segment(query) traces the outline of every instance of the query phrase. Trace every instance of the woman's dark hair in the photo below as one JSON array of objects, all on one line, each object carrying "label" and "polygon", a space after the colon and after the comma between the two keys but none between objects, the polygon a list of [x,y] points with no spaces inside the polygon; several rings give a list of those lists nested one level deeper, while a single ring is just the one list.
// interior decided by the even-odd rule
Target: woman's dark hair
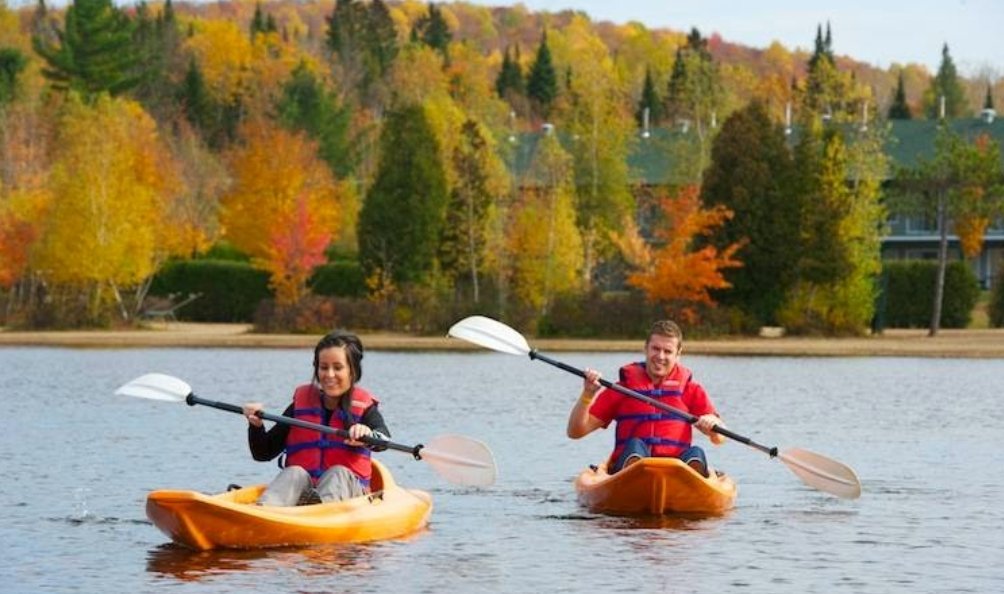
[{"label": "woman's dark hair", "polygon": [[359,338],[354,334],[341,330],[336,330],[324,336],[315,346],[313,363],[314,371],[314,381],[318,380],[319,355],[322,350],[333,347],[344,347],[350,368],[353,385],[362,378],[362,368],[361,364],[364,353],[364,348]]}]

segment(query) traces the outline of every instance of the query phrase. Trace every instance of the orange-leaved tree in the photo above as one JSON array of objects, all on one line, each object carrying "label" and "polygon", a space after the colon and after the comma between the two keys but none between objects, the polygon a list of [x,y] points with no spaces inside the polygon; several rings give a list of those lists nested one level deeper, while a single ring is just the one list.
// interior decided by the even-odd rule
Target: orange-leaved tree
[{"label": "orange-leaved tree", "polygon": [[613,235],[613,240],[620,248],[625,258],[636,270],[628,276],[627,283],[643,291],[650,302],[663,302],[677,309],[675,313],[688,321],[696,321],[698,304],[714,304],[710,291],[716,289],[724,289],[730,286],[723,276],[723,270],[743,265],[734,256],[742,244],[734,243],[721,250],[713,246],[695,247],[695,238],[708,234],[732,217],[731,211],[721,205],[707,210],[701,208],[698,187],[686,186],[674,196],[663,196],[659,198],[661,222],[654,232],[654,241],[650,244],[643,240],[633,220],[626,223],[624,232]]},{"label": "orange-leaved tree", "polygon": [[234,184],[221,200],[221,222],[226,237],[239,249],[250,255],[254,265],[270,273],[270,285],[275,292],[277,303],[286,306],[296,304],[307,292],[306,284],[313,269],[324,261],[324,250],[337,234],[341,215],[338,185],[326,165],[317,155],[317,145],[303,134],[288,131],[271,122],[261,120],[248,122],[242,129],[243,143],[230,154],[230,161]]}]

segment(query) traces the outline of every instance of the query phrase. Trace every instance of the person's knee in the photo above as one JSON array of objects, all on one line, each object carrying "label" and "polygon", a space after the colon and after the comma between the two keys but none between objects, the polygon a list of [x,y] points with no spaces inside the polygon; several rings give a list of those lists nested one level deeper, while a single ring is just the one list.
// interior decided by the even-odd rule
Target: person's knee
[{"label": "person's knee", "polygon": [[680,455],[680,459],[689,466],[706,477],[709,476],[707,459],[703,449],[698,446],[692,446],[686,450]]}]

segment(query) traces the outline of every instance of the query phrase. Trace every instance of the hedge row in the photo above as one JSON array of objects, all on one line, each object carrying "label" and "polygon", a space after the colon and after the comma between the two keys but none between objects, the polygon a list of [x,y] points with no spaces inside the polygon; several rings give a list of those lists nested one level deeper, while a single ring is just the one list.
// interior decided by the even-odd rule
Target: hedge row
[{"label": "hedge row", "polygon": [[150,294],[156,296],[176,295],[175,300],[179,301],[189,294],[197,293],[201,296],[178,310],[175,315],[180,319],[204,322],[252,322],[259,302],[271,295],[268,285],[268,273],[252,267],[249,263],[230,260],[201,259],[168,262],[156,275],[150,289]]},{"label": "hedge row", "polygon": [[989,322],[992,327],[1004,327],[1004,265],[1002,265],[995,276],[993,283],[988,310]]},{"label": "hedge row", "polygon": [[[272,296],[268,286],[268,274],[251,266],[248,262],[228,258],[173,261],[168,263],[157,274],[149,292],[153,296],[175,295],[175,301],[179,301],[189,294],[198,293],[200,297],[177,311],[176,316],[180,319],[207,322],[253,322],[259,302]],[[340,261],[319,266],[309,282],[310,289],[317,295],[333,297],[363,297],[366,293],[364,276],[358,264],[350,261]]]},{"label": "hedge row", "polygon": [[[156,296],[175,295],[178,300],[191,293],[200,293],[200,297],[175,313],[179,319],[209,322],[253,322],[259,302],[270,297],[267,273],[256,269],[244,261],[202,259],[169,262],[155,277],[149,294]],[[655,312],[636,296],[628,294],[622,296],[601,298],[594,294],[586,298],[559,299],[540,326],[541,335],[598,336],[634,336],[644,329]],[[878,327],[928,327],[931,316],[937,265],[934,261],[896,261],[885,263],[882,293],[877,304],[876,319]],[[941,322],[943,328],[963,328],[968,325],[979,294],[979,282],[969,266],[962,262],[951,262],[947,268]],[[310,287],[315,294],[330,297],[357,298],[366,295],[363,273],[355,262],[339,261],[319,267],[310,281]],[[1004,327],[1004,270],[996,280],[990,307],[991,324]]]},{"label": "hedge row", "polygon": [[[879,327],[916,328],[928,327],[931,319],[937,270],[937,261],[891,261],[884,264],[882,293],[879,297],[876,314]],[[966,263],[957,261],[947,264],[940,326],[944,328],[965,328],[970,322],[972,312],[980,293],[979,280]]]}]

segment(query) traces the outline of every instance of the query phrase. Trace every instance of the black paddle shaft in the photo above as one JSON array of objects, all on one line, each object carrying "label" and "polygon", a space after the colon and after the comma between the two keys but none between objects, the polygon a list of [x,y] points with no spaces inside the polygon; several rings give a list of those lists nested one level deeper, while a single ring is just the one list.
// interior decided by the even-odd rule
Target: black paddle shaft
[{"label": "black paddle shaft", "polygon": [[[642,401],[652,406],[679,416],[693,425],[698,419],[696,416],[644,395],[636,391],[616,383],[600,378],[598,383],[607,388],[612,389],[622,394]],[[749,438],[731,431],[716,424],[712,429],[714,432],[759,450],[775,458],[778,454],[778,448],[765,446],[757,443]],[[529,354],[530,360],[540,360],[585,379],[584,371],[542,354],[535,350],[531,350]]]},{"label": "black paddle shaft", "polygon": [[[348,431],[282,415],[276,415],[259,410],[256,414],[262,419],[336,435],[345,438],[349,437]],[[368,436],[358,440],[369,445],[411,453],[417,459],[421,459],[420,450],[424,447],[421,443],[415,446],[408,446]],[[187,396],[185,402],[192,407],[197,404],[243,415],[243,408],[233,404],[201,398],[192,393]]]}]

